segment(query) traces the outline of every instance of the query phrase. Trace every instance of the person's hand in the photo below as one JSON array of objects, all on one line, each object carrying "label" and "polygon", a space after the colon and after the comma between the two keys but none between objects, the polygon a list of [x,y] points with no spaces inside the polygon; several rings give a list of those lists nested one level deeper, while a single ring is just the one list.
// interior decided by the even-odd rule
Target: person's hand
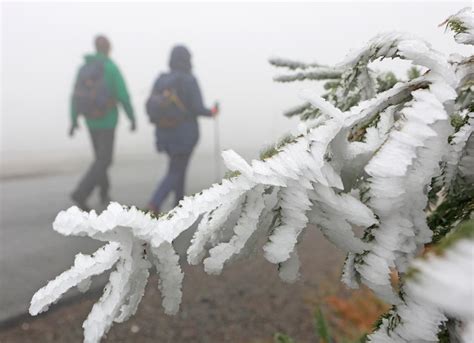
[{"label": "person's hand", "polygon": [[135,132],[136,130],[136,121],[134,120],[132,120],[130,124],[130,130],[131,132]]},{"label": "person's hand", "polygon": [[76,121],[76,123],[72,123],[70,128],[69,131],[69,136],[72,137],[73,137],[75,132],[79,127],[77,123]]},{"label": "person's hand", "polygon": [[219,104],[217,101],[211,109],[211,113],[212,117],[216,117],[219,113]]}]

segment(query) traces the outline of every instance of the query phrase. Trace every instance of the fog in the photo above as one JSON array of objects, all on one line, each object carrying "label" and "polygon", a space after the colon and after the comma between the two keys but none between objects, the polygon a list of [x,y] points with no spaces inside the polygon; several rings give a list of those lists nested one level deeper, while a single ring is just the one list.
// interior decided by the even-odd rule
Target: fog
[{"label": "fog", "polygon": [[[92,39],[99,33],[107,35],[112,43],[112,58],[118,65],[126,80],[138,122],[138,132],[130,133],[125,115],[121,113],[115,153],[116,159],[155,155],[153,131],[144,111],[144,103],[159,72],[167,70],[170,48],[177,43],[187,44],[193,55],[193,70],[199,81],[207,106],[219,99],[222,108],[219,123],[221,149],[232,148],[249,156],[256,154],[261,148],[295,126],[297,122],[281,116],[284,109],[299,103],[298,92],[303,87],[321,88],[313,84],[302,83],[291,85],[274,83],[271,77],[280,72],[269,66],[267,60],[271,55],[330,64],[340,62],[349,50],[359,48],[376,33],[393,30],[412,32],[432,43],[435,48],[445,53],[469,51],[454,43],[451,34],[436,26],[449,15],[471,3],[450,1],[445,3],[256,3],[191,3],[6,3],[2,3],[1,143],[2,173],[67,163],[73,160],[83,160],[90,156],[90,145],[85,124],[81,122],[81,129],[72,140],[66,135],[70,124],[69,103],[73,80],[85,54],[93,51]],[[203,117],[200,121],[201,139],[197,149],[200,154],[212,153],[214,141],[214,121]],[[400,74],[406,66],[388,64]]]}]

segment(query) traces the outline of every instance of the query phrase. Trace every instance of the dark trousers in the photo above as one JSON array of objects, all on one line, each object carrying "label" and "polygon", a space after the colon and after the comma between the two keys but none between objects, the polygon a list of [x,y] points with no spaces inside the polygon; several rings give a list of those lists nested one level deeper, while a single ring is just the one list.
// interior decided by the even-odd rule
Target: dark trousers
[{"label": "dark trousers", "polygon": [[102,199],[108,198],[110,183],[109,185],[108,173],[108,169],[112,162],[115,128],[110,129],[97,129],[89,130],[95,158],[91,166],[81,180],[76,189],[73,193],[73,197],[83,202],[89,197],[93,190],[97,187],[100,189],[100,195]]},{"label": "dark trousers", "polygon": [[162,204],[169,193],[174,192],[175,196],[175,206],[184,196],[184,187],[187,168],[191,153],[182,153],[178,154],[168,154],[169,160],[169,165],[167,173],[159,185],[154,194],[151,201],[151,205],[156,209],[160,209]]}]

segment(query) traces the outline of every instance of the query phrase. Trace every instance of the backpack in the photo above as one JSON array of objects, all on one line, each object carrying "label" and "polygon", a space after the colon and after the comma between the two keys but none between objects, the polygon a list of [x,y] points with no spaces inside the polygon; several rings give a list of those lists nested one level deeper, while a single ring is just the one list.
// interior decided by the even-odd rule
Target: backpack
[{"label": "backpack", "polygon": [[109,109],[115,105],[115,102],[106,84],[104,76],[104,61],[93,61],[87,63],[80,68],[77,79],[73,95],[73,100],[75,108],[79,114],[83,114],[87,119],[97,119],[105,116]]},{"label": "backpack", "polygon": [[168,74],[161,74],[156,81],[151,94],[146,103],[146,111],[151,122],[163,129],[170,129],[178,127],[181,123],[187,119],[188,115],[186,108],[180,97],[182,93],[182,80],[178,75]]}]

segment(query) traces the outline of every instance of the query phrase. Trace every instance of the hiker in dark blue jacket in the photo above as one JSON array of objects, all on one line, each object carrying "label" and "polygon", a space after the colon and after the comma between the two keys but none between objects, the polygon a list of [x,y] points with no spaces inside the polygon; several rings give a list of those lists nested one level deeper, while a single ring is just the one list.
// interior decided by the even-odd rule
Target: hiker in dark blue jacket
[{"label": "hiker in dark blue jacket", "polygon": [[199,129],[197,120],[198,116],[212,117],[217,115],[219,111],[217,105],[210,109],[205,107],[197,80],[192,73],[191,54],[186,47],[179,45],[173,48],[171,54],[169,62],[170,71],[159,76],[155,83],[151,94],[146,106],[150,121],[155,124],[156,149],[160,152],[165,152],[169,158],[169,167],[166,175],[157,188],[149,204],[149,209],[155,213],[159,213],[163,202],[169,193],[174,192],[176,205],[184,196],[184,185],[187,167],[193,150],[199,139]]}]

